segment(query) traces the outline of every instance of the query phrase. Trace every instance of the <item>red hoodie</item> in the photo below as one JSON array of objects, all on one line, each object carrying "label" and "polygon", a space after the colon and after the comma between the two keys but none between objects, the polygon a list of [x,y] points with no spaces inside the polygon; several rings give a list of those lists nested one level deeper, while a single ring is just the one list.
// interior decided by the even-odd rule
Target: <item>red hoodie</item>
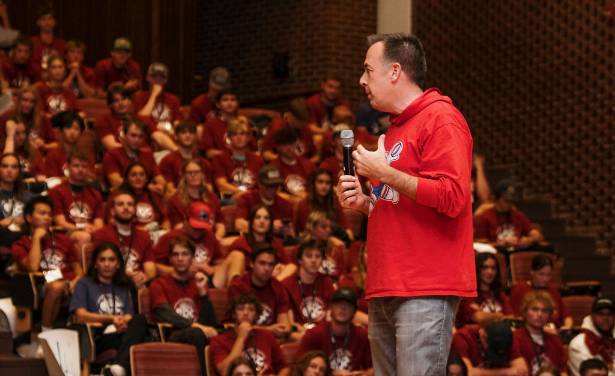
[{"label": "red hoodie", "polygon": [[367,248],[369,252],[366,298],[398,296],[410,297],[417,296],[450,295],[465,297],[476,297],[476,286],[473,247],[473,233],[470,185],[472,160],[472,138],[467,124],[463,116],[453,105],[451,99],[443,95],[436,89],[429,89],[416,99],[400,115],[391,117],[391,125],[386,134],[385,145],[388,163],[394,168],[419,178],[415,201],[397,192],[386,184],[380,184],[372,188],[372,197],[377,199],[368,221]]}]

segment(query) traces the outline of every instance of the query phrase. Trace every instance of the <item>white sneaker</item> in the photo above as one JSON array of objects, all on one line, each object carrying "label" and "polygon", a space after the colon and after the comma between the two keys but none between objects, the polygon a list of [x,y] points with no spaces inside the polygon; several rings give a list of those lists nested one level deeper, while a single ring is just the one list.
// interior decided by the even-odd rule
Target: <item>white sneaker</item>
[{"label": "white sneaker", "polygon": [[23,358],[37,358],[42,359],[44,356],[42,347],[38,339],[34,339],[28,344],[24,344],[18,347],[16,351],[19,356]]},{"label": "white sneaker", "polygon": [[102,372],[102,375],[108,375],[110,374],[114,376],[126,376],[126,372],[124,368],[118,364],[114,364],[110,365],[106,365],[103,369]]}]

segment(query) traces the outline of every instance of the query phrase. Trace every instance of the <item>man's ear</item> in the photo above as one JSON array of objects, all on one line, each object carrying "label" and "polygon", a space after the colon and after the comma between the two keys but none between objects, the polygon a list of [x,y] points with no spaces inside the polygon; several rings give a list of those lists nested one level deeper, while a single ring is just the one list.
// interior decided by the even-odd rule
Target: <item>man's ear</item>
[{"label": "man's ear", "polygon": [[396,81],[400,78],[402,70],[401,71],[401,67],[399,63],[393,63],[391,66],[391,81],[395,82]]}]

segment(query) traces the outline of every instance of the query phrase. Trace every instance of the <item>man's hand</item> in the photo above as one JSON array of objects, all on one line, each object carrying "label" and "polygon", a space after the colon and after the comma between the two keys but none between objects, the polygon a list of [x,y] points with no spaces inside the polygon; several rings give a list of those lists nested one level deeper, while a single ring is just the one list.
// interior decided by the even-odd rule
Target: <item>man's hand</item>
[{"label": "man's hand", "polygon": [[196,285],[198,292],[199,296],[203,296],[207,295],[208,279],[207,275],[201,272],[197,272],[195,275]]},{"label": "man's hand", "polygon": [[385,135],[381,135],[378,140],[378,148],[374,151],[369,151],[361,145],[358,146],[356,150],[352,153],[356,170],[358,175],[364,176],[371,180],[380,181],[383,175],[390,167],[387,161],[385,148],[384,144],[385,140]]},{"label": "man's hand", "polygon": [[138,288],[144,286],[147,279],[146,275],[142,272],[140,271],[136,271],[130,276],[133,282],[136,286]]},{"label": "man's hand", "polygon": [[245,321],[241,322],[237,328],[237,336],[244,339],[248,337],[253,328],[251,324],[249,322]]},{"label": "man's hand", "polygon": [[367,213],[368,209],[368,203],[370,199],[367,195],[363,194],[359,179],[355,176],[346,175],[342,175],[339,179],[337,187],[337,191],[338,199],[342,207],[346,208],[355,209]]},{"label": "man's hand", "polygon": [[276,323],[269,326],[268,329],[273,332],[276,337],[283,337],[290,333],[291,328],[289,324],[281,323]]},{"label": "man's hand", "polygon": [[151,89],[151,95],[155,97],[157,97],[161,92],[162,94],[163,89],[162,85],[158,84],[153,84],[153,85]]},{"label": "man's hand", "polygon": [[43,227],[36,227],[33,232],[32,236],[33,240],[37,240],[39,241],[47,234],[47,230]]},{"label": "man's hand", "polygon": [[14,137],[17,124],[16,122],[12,120],[8,120],[6,123],[5,128],[6,136],[9,137]]}]

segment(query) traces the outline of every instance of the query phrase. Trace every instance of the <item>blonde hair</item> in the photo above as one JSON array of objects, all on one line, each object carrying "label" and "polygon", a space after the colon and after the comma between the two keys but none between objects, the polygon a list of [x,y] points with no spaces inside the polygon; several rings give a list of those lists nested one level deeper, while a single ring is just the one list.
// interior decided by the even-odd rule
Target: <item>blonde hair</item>
[{"label": "blonde hair", "polygon": [[552,298],[548,292],[541,290],[535,290],[527,293],[524,297],[522,301],[521,308],[521,312],[525,313],[530,306],[535,303],[541,303],[548,309],[552,312],[554,309],[554,303]]}]

